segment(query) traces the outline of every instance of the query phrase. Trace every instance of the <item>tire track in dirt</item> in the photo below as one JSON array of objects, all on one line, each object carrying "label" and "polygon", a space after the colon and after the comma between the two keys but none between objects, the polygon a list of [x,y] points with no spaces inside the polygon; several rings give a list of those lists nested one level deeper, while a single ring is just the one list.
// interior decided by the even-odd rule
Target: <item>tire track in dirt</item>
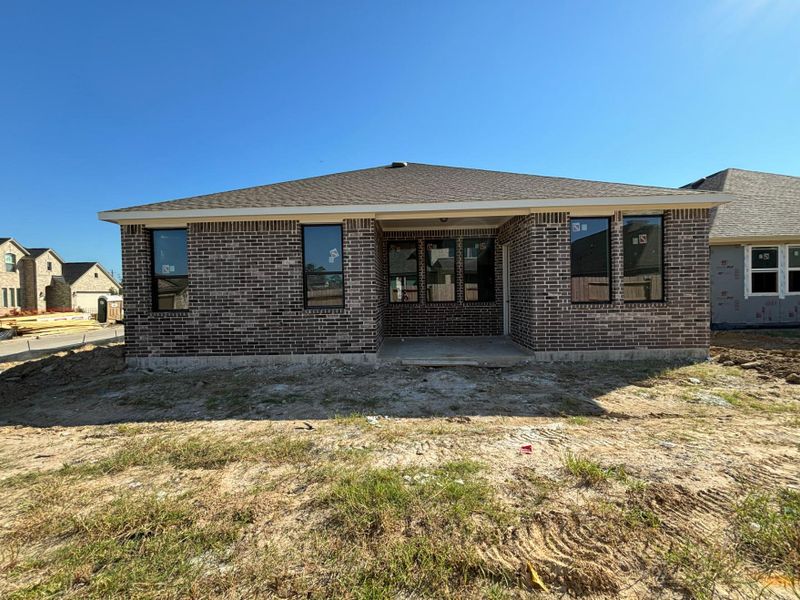
[{"label": "tire track in dirt", "polygon": [[[726,526],[740,493],[738,489],[708,488],[694,492],[682,486],[653,483],[641,495],[629,493],[617,516],[590,513],[545,511],[534,514],[528,524],[513,531],[502,544],[482,549],[482,556],[490,564],[495,564],[505,570],[516,569],[523,574],[529,561],[548,585],[573,595],[616,594],[629,583],[633,574],[638,579],[658,576],[657,572],[647,573],[649,566],[657,565],[670,548],[689,539],[707,539]],[[657,516],[661,524],[656,529],[626,525],[622,517],[623,511],[632,508],[648,509]]]},{"label": "tire track in dirt", "polygon": [[797,459],[787,455],[772,456],[752,464],[746,464],[740,465],[735,468],[727,468],[723,472],[735,481],[743,486],[750,488],[785,486],[800,487],[800,478]]},{"label": "tire track in dirt", "polygon": [[641,559],[634,553],[621,552],[619,533],[594,516],[584,517],[574,513],[543,512],[537,514],[527,526],[516,530],[502,546],[483,549],[483,558],[490,564],[495,564],[506,570],[515,569],[524,574],[529,563],[549,585],[578,596],[590,594],[616,594],[619,590],[625,574],[641,568]]}]

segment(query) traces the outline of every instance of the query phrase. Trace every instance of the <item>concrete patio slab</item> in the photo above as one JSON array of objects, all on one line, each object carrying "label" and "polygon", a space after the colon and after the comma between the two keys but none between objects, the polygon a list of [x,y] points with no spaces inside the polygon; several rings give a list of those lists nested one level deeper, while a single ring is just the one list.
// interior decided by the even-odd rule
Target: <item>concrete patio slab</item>
[{"label": "concrete patio slab", "polygon": [[386,338],[378,356],[378,360],[416,366],[460,366],[506,367],[515,365],[532,359],[532,354],[507,337],[499,336],[479,336],[457,337],[434,337]]}]

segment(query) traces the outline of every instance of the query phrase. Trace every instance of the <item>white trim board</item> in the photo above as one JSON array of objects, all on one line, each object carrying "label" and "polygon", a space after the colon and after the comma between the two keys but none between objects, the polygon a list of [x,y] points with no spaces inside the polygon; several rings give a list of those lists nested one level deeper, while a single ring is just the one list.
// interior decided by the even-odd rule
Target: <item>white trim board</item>
[{"label": "white trim board", "polygon": [[[796,295],[800,294],[800,292],[789,292],[789,248],[800,246],[800,244],[795,244],[763,243],[757,244],[742,245],[744,253],[744,299],[755,297],[771,297],[780,299],[784,299],[788,296]],[[777,272],[778,292],[752,293],[752,250],[756,248],[777,248],[778,252],[778,264],[777,268],[756,270],[756,272]],[[796,267],[791,270],[797,270]]]},{"label": "white trim board", "polygon": [[125,211],[103,211],[98,213],[98,219],[118,223],[142,222],[163,219],[195,219],[222,218],[307,216],[314,215],[341,215],[351,219],[356,216],[375,217],[401,217],[410,213],[438,213],[481,212],[495,210],[519,210],[523,214],[549,209],[576,209],[584,207],[614,207],[618,209],[638,207],[659,208],[711,208],[732,200],[732,196],[726,194],[710,193],[706,194],[683,194],[651,196],[566,198],[552,199],[536,199],[452,202],[434,202],[399,204],[383,204],[239,208],[139,210]]}]

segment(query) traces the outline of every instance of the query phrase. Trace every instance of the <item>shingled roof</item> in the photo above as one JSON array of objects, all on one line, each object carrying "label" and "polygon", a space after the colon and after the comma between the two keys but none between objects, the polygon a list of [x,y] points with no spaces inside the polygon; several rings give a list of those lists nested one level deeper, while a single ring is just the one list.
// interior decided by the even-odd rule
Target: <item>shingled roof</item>
[{"label": "shingled roof", "polygon": [[685,196],[698,193],[692,190],[593,181],[414,163],[392,163],[399,166],[383,166],[168,201],[123,208],[107,212],[156,211],[204,209],[276,208],[357,205],[373,205],[470,202],[479,201],[588,198],[609,198],[655,196]]},{"label": "shingled roof", "polygon": [[711,238],[735,238],[781,236],[800,236],[800,177],[729,168],[687,185],[684,189],[716,191],[727,193],[734,198],[731,202],[715,208],[714,220],[710,234]]}]

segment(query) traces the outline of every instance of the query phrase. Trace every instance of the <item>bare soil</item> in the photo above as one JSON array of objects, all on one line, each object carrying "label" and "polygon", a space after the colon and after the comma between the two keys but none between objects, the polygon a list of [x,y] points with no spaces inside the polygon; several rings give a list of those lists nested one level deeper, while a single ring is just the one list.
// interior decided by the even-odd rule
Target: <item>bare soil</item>
[{"label": "bare soil", "polygon": [[[635,598],[798,597],[796,572],[762,564],[740,548],[734,524],[739,504],[753,493],[800,490],[800,386],[786,382],[800,371],[800,338],[791,331],[775,333],[729,332],[714,334],[713,360],[695,365],[657,362],[532,364],[500,369],[348,365],[290,366],[185,372],[143,372],[124,368],[124,346],[88,347],[26,362],[0,364],[0,548],[13,549],[0,553],[0,596],[40,595],[102,597],[103,562],[84,565],[65,580],[51,581],[66,534],[41,528],[46,514],[70,517],[104,511],[111,501],[144,490],[174,498],[188,493],[220,503],[247,496],[259,508],[224,549],[210,548],[191,564],[216,551],[213,565],[137,589],[143,596],[176,597],[188,593],[209,597],[533,597]],[[458,571],[438,593],[390,578],[383,588],[337,587],[339,578],[375,554],[368,535],[336,545],[339,523],[322,502],[340,472],[382,469],[402,473],[410,486],[426,480],[443,465],[466,460],[482,467],[475,477],[489,487],[508,519],[487,528],[476,512],[475,527],[489,532],[473,541],[477,567]],[[114,459],[134,441],[195,441],[199,436],[231,443],[279,439],[309,450],[298,459],[239,458],[200,468],[172,459],[96,471],[86,468]],[[600,468],[600,479],[591,481],[566,467],[571,456]],[[408,521],[392,534],[398,539],[419,534],[420,525]],[[319,554],[320,547],[337,547],[337,563],[331,566]],[[417,553],[404,569],[433,569]],[[69,476],[57,499],[44,492]],[[269,561],[269,573],[251,568],[256,558]],[[719,555],[718,565],[703,562]],[[695,549],[704,560],[690,559]]]}]

